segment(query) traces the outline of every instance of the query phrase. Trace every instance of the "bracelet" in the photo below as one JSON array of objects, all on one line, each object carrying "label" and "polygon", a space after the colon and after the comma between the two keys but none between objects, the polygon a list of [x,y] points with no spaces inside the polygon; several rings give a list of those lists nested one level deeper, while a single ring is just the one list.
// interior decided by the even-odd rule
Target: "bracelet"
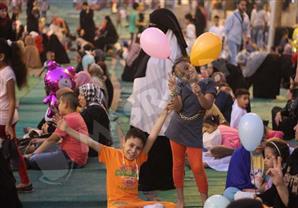
[{"label": "bracelet", "polygon": [[195,94],[199,97],[203,95],[205,95],[200,91]]},{"label": "bracelet", "polygon": [[171,91],[173,92],[170,92],[170,97],[175,97],[179,94],[175,91]]}]

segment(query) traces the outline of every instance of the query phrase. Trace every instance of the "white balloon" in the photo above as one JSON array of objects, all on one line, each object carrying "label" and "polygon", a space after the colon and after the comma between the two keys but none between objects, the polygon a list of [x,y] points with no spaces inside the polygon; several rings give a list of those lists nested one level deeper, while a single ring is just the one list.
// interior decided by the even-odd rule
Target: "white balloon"
[{"label": "white balloon", "polygon": [[209,197],[206,201],[204,205],[204,208],[226,208],[230,203],[230,201],[228,199],[221,195],[213,195]]},{"label": "white balloon", "polygon": [[246,113],[241,119],[238,128],[239,135],[241,143],[247,151],[254,151],[260,144],[263,137],[264,131],[264,126],[262,120],[257,114],[253,113]]}]

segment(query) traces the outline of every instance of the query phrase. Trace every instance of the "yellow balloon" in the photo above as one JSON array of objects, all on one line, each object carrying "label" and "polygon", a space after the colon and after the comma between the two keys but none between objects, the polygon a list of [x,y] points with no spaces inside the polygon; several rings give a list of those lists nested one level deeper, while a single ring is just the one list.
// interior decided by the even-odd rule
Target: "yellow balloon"
[{"label": "yellow balloon", "polygon": [[291,47],[292,45],[293,51],[294,53],[298,51],[298,39],[295,40],[291,42]]},{"label": "yellow balloon", "polygon": [[220,37],[215,34],[210,32],[206,32],[199,36],[195,41],[195,42],[192,47],[190,55],[190,60],[192,65],[196,66],[200,66],[205,65],[210,63],[218,58],[221,52],[222,48],[222,41]]},{"label": "yellow balloon", "polygon": [[293,40],[298,40],[298,26],[294,31],[292,37]]}]

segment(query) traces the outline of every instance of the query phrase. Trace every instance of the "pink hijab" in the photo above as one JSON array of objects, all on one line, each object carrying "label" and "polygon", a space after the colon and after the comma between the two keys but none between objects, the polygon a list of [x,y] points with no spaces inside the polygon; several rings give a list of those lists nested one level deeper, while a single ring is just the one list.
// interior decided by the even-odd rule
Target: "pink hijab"
[{"label": "pink hijab", "polygon": [[86,71],[82,71],[78,73],[75,76],[76,89],[77,88],[78,88],[83,85],[91,82],[91,78],[90,74]]}]

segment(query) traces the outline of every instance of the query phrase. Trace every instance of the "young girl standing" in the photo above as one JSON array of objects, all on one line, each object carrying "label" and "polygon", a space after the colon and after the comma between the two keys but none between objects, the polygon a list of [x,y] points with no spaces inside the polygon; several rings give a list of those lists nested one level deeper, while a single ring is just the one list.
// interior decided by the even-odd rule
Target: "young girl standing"
[{"label": "young girl standing", "polygon": [[[16,107],[16,101],[15,84],[17,84],[18,88],[22,88],[26,85],[26,81],[27,69],[22,59],[21,51],[17,43],[7,40],[0,38],[0,138],[10,139],[15,141],[15,145],[17,141],[16,136],[15,127],[18,120],[18,113]],[[16,147],[18,155],[18,167],[21,183],[17,185],[17,189],[21,191],[32,191],[32,185],[28,177],[25,162],[23,157]]]},{"label": "young girl standing", "polygon": [[183,58],[176,62],[173,67],[174,76],[169,79],[169,88],[172,99],[172,104],[171,106],[175,111],[167,130],[166,135],[170,140],[173,157],[173,176],[177,194],[177,208],[181,208],[184,207],[184,198],[183,189],[184,171],[185,155],[187,152],[188,159],[195,178],[198,189],[201,195],[202,204],[208,198],[208,183],[202,160],[202,128],[205,111],[211,108],[216,94],[215,83],[210,79],[205,79],[198,81],[196,72],[187,59]]}]

